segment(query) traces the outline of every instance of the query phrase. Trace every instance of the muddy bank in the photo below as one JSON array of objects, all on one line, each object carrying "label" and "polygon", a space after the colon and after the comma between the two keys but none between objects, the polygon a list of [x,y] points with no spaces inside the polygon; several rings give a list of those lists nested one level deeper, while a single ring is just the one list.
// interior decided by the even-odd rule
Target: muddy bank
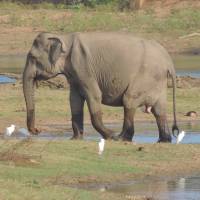
[{"label": "muddy bank", "polygon": [[[36,84],[37,87],[48,87],[52,89],[68,89],[69,87],[69,85],[64,75],[60,75],[56,77],[48,80],[46,81],[38,81]],[[179,76],[176,80],[178,89],[179,88],[185,89],[194,88],[200,88],[200,78],[196,78],[188,76],[183,77]],[[16,84],[22,84],[22,76],[20,75],[12,74],[6,73],[8,74],[0,74],[0,75],[4,75],[10,77],[10,78],[14,78],[17,80]],[[168,86],[170,89],[172,86],[170,81],[169,79]]]},{"label": "muddy bank", "polygon": [[[36,83],[37,87],[48,87],[52,89],[67,89],[69,88],[69,84],[68,84],[67,80],[64,75],[60,75],[56,77],[48,80],[46,81],[39,81]],[[176,80],[178,89],[179,88],[187,89],[190,88],[195,88],[193,87],[199,88],[200,86],[200,78],[196,78],[188,76],[183,76],[185,77],[179,76]],[[18,74],[6,73],[0,73],[0,75],[4,75],[10,78],[13,78],[17,80],[16,84],[22,84],[22,75]],[[171,83],[169,79],[168,86],[169,87],[171,87]],[[2,85],[1,87],[3,87]]]},{"label": "muddy bank", "polygon": [[200,78],[195,78],[188,76],[186,77],[177,77],[176,82],[177,80],[177,87],[180,88],[186,89],[191,88],[195,88],[193,87],[199,88],[200,86]]},{"label": "muddy bank", "polygon": [[[69,88],[69,84],[67,82],[66,78],[63,76],[58,76],[58,77],[51,79],[47,81],[44,81],[38,82],[38,86],[47,87],[55,89],[60,89]],[[188,76],[186,77],[177,77],[177,87],[180,88],[186,89],[191,88],[195,88],[193,87],[199,88],[200,86],[200,78],[195,78]],[[169,82],[168,86],[171,87],[171,85]]]}]

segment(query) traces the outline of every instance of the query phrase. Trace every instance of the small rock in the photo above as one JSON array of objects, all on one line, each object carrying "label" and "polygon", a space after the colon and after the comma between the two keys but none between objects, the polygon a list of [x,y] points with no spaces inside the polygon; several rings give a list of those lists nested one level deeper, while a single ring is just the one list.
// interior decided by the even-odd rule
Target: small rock
[{"label": "small rock", "polygon": [[30,136],[30,134],[28,130],[24,128],[20,128],[19,130],[18,128],[18,132],[23,135],[26,136]]}]

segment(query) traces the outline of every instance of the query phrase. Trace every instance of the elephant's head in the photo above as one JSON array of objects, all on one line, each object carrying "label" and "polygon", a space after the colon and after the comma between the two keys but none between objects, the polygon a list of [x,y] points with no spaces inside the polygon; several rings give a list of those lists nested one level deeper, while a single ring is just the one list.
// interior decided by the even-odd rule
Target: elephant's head
[{"label": "elephant's head", "polygon": [[35,127],[35,116],[34,95],[34,85],[35,81],[40,80],[46,80],[53,77],[57,76],[59,74],[63,73],[66,61],[68,57],[70,50],[72,42],[66,37],[65,39],[61,36],[56,35],[47,33],[40,33],[36,38],[33,43],[32,47],[27,56],[25,68],[23,74],[23,87],[24,95],[26,103],[27,111],[27,124],[28,130],[34,134],[38,134],[38,130]]}]

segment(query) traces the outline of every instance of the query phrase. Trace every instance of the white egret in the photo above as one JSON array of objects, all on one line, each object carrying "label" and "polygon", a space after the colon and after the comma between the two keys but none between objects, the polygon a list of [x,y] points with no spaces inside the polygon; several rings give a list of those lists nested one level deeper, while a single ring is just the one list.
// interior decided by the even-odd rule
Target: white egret
[{"label": "white egret", "polygon": [[6,128],[5,133],[6,136],[11,136],[12,134],[15,130],[15,125],[12,124],[11,126]]},{"label": "white egret", "polygon": [[99,143],[98,142],[99,147],[99,151],[98,154],[101,155],[102,155],[102,154],[104,150],[105,141],[102,137]]},{"label": "white egret", "polygon": [[184,178],[180,178],[178,181],[178,188],[181,189],[185,189],[186,179]]},{"label": "white egret", "polygon": [[179,133],[177,137],[176,144],[179,144],[181,142],[185,135],[185,131],[181,131],[181,133]]}]

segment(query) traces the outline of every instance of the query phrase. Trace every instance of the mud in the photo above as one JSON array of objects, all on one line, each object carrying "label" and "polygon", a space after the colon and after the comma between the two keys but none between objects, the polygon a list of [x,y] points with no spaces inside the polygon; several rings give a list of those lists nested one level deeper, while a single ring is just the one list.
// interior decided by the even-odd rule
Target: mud
[{"label": "mud", "polygon": [[[24,145],[27,146],[27,145],[31,145],[31,140],[27,139],[25,139],[21,141],[12,146],[12,147],[2,151],[1,153],[0,151],[0,161],[2,161],[10,164],[16,166],[20,166],[35,167],[39,165],[40,163],[39,159],[40,160],[41,159],[40,156],[37,156],[20,153],[17,152],[18,148],[19,148]],[[7,140],[5,140],[5,143],[7,143]]]}]

